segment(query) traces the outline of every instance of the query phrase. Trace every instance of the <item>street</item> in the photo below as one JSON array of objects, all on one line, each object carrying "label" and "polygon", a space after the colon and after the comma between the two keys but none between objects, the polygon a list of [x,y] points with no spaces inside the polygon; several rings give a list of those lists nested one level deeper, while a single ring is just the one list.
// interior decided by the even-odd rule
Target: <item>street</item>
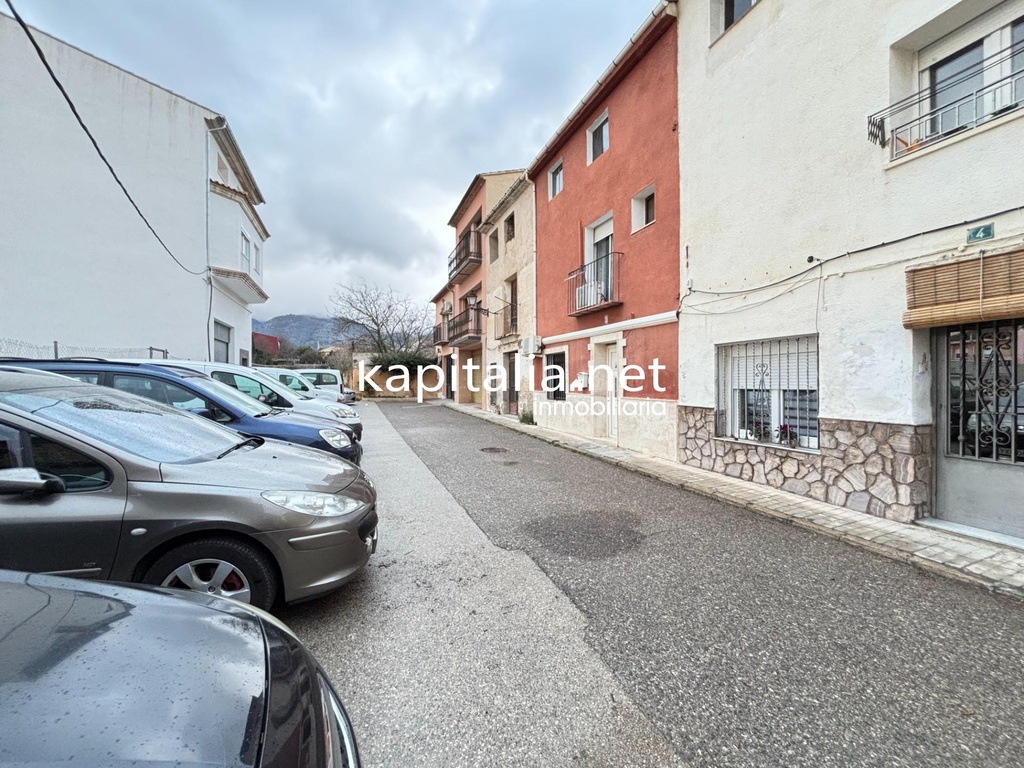
[{"label": "street", "polygon": [[358,408],[366,426],[364,467],[378,485],[381,544],[359,579],[335,595],[281,612],[327,670],[353,718],[365,762],[371,766],[669,765],[762,766],[1020,765],[1024,728],[1024,605],[745,511],[733,508],[436,405],[362,403]]}]

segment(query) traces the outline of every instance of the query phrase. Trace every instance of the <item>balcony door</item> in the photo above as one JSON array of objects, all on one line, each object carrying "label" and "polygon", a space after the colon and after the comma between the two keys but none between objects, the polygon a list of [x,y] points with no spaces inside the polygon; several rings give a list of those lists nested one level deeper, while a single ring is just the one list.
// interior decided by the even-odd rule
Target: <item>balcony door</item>
[{"label": "balcony door", "polygon": [[613,248],[613,220],[611,219],[593,227],[592,232],[593,243],[586,253],[585,270],[585,290],[587,294],[583,306],[590,306],[603,303],[609,300],[613,293],[611,264]]}]

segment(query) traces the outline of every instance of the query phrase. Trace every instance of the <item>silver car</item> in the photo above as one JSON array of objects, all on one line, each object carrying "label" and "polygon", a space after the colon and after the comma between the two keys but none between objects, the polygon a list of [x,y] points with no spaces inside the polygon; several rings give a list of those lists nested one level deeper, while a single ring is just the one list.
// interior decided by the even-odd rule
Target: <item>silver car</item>
[{"label": "silver car", "polygon": [[248,438],[205,419],[128,394],[47,374],[0,370],[0,568],[178,587],[230,597],[267,609],[324,594],[351,580],[367,562],[377,545],[376,491],[360,468],[326,452],[261,438]]}]

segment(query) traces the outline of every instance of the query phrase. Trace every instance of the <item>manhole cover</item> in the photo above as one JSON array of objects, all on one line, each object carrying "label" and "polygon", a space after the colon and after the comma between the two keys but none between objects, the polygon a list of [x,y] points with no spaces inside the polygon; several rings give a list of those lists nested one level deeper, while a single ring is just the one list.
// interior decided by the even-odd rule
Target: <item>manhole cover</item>
[{"label": "manhole cover", "polygon": [[486,447],[481,449],[480,448],[481,452],[490,453],[503,453],[508,451],[508,449],[500,447]]}]

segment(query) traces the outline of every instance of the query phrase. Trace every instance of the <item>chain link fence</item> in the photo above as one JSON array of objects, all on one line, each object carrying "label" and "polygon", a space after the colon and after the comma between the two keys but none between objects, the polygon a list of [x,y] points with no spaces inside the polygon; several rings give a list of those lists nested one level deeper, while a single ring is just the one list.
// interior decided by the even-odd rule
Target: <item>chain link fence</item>
[{"label": "chain link fence", "polygon": [[96,347],[67,344],[55,341],[48,345],[37,345],[19,340],[0,338],[0,357],[9,357],[39,359],[58,359],[71,357],[112,358],[133,358],[166,359],[172,357],[167,349],[152,347],[126,348],[116,348]]}]

